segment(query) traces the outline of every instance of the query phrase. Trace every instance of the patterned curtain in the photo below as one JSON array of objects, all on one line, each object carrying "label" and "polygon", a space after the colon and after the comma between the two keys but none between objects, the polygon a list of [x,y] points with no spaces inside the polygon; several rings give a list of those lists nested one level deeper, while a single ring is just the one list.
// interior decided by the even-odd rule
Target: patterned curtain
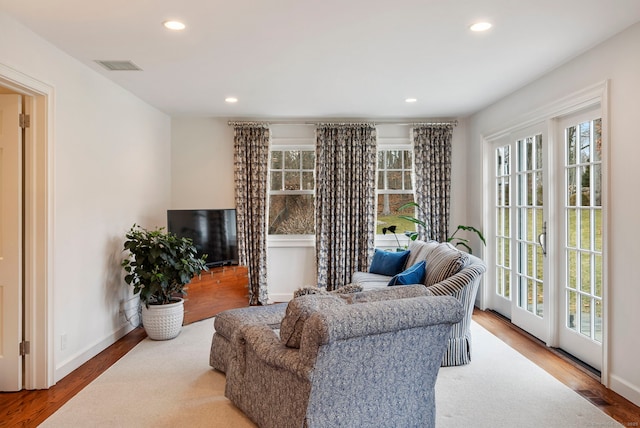
[{"label": "patterned curtain", "polygon": [[353,271],[367,271],[374,246],[375,222],[375,177],[376,155],[376,131],[374,125],[364,124],[327,124],[318,126],[316,133],[316,244],[317,274],[318,286],[332,290],[349,282]]},{"label": "patterned curtain", "polygon": [[237,227],[239,254],[239,262],[248,267],[249,281],[249,305],[266,304],[268,299],[267,290],[267,264],[266,260],[267,220],[267,199],[268,191],[267,187],[270,133],[268,126],[259,124],[240,124],[234,126],[234,161],[235,193],[237,216]]},{"label": "patterned curtain", "polygon": [[419,239],[445,241],[448,235],[450,208],[451,167],[451,144],[453,124],[445,125],[432,125],[413,128],[414,161],[415,173],[415,201],[419,207],[417,217],[425,222],[427,226],[426,230],[419,229]]}]

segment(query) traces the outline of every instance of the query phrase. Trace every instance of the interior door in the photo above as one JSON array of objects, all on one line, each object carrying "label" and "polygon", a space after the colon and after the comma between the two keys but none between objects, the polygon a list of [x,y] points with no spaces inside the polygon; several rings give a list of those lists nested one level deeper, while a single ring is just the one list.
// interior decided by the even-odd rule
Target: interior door
[{"label": "interior door", "polygon": [[22,110],[20,95],[6,94],[0,96],[0,312],[0,391],[16,391],[22,389],[22,358],[19,351],[19,345],[22,338],[22,250],[22,195],[21,191],[22,175],[22,133],[19,123],[19,116]]}]

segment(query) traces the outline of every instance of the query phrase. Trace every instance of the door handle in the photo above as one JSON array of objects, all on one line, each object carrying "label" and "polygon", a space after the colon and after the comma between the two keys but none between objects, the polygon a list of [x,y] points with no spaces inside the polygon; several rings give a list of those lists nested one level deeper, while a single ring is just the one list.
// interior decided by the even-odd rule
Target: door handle
[{"label": "door handle", "polygon": [[544,221],[543,224],[542,232],[538,236],[538,244],[541,246],[543,255],[546,256],[547,253],[546,242],[547,233],[546,228],[546,221]]}]

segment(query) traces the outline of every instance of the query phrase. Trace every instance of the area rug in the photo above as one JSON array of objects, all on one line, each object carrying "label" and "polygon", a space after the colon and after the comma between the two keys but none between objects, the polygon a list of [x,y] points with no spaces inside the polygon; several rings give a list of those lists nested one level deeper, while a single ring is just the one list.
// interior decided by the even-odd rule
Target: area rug
[{"label": "area rug", "polygon": [[[213,318],[185,326],[179,336],[173,340],[158,342],[146,339],[85,388],[43,423],[41,427],[211,427],[215,428],[250,427],[256,426],[224,397],[225,377],[208,366],[209,349],[213,332]],[[621,425],[477,324],[472,323],[473,355],[471,364],[459,367],[447,367],[440,370],[436,387],[437,428],[473,427],[478,428],[516,427],[520,428],[617,427]]]}]

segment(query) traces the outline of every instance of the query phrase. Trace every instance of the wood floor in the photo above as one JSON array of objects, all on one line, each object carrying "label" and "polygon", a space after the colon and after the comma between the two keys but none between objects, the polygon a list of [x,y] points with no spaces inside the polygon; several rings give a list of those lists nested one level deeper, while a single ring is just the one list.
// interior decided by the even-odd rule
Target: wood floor
[{"label": "wood floor", "polygon": [[[632,427],[640,426],[640,408],[617,394],[603,387],[593,373],[580,367],[566,358],[551,350],[501,317],[493,313],[476,310],[474,314],[474,320],[509,345],[554,376],[560,381],[590,401],[604,412],[625,426]],[[0,393],[0,427],[36,427],[65,403],[146,337],[143,328],[137,328],[126,336],[63,379],[49,390],[27,391],[12,393]]]}]

